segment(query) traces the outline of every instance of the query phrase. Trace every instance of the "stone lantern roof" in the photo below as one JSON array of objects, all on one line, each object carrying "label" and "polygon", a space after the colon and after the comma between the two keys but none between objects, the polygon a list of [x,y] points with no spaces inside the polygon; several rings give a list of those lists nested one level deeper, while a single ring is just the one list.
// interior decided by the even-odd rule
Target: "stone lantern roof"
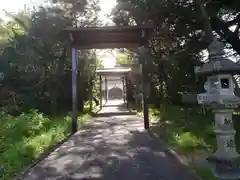
[{"label": "stone lantern roof", "polygon": [[215,37],[213,41],[209,46],[208,48],[209,54],[209,62],[206,63],[201,66],[196,73],[198,75],[207,75],[223,73],[226,74],[226,73],[235,74],[240,72],[240,64],[234,62],[227,58],[224,51],[224,47],[223,43],[219,42],[216,37]]}]

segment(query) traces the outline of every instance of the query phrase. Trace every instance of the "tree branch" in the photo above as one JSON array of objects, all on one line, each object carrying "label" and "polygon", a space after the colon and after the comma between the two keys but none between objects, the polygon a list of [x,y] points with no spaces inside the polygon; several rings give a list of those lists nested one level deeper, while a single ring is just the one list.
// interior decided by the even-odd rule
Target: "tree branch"
[{"label": "tree branch", "polygon": [[199,9],[201,14],[201,18],[203,23],[204,29],[206,36],[206,40],[210,42],[213,40],[213,36],[212,29],[208,14],[207,15],[206,9],[202,0],[195,0],[196,6],[197,6],[196,9]]},{"label": "tree branch", "polygon": [[240,22],[240,13],[239,13],[234,20],[230,21],[227,22],[227,25],[230,26],[235,25],[235,24]]},{"label": "tree branch", "polygon": [[240,39],[238,35],[239,34],[235,34],[237,33],[231,31],[230,29],[229,31],[229,26],[224,21],[219,19],[220,18],[214,17],[213,18],[212,16],[211,21],[212,26],[217,33],[223,35],[223,36],[229,44],[231,44],[234,50],[238,52],[239,55],[240,53],[240,48],[239,43],[240,45]]}]

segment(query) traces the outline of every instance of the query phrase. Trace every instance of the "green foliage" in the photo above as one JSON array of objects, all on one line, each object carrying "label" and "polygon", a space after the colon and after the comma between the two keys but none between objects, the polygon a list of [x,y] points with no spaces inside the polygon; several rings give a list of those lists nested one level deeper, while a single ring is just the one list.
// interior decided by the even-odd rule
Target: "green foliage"
[{"label": "green foliage", "polygon": [[[69,130],[70,117],[63,115],[56,115],[71,108],[71,50],[66,42],[60,42],[57,38],[57,34],[63,29],[70,26],[92,26],[99,23],[97,18],[98,4],[93,4],[93,1],[87,1],[68,9],[70,3],[74,4],[74,1],[62,1],[54,5],[34,10],[31,13],[23,11],[15,15],[5,12],[12,20],[6,22],[0,20],[0,113],[0,164],[4,166],[4,173],[2,179],[12,179],[13,175],[28,164],[48,147],[62,139],[69,134]],[[90,107],[84,107],[84,102],[91,101],[92,88],[94,84],[96,64],[97,59],[95,50],[79,52],[78,75],[78,96],[79,110],[81,117],[84,113],[89,112]],[[51,117],[47,116],[40,112],[47,114],[55,114]],[[92,109],[96,105],[92,103]],[[30,109],[40,109],[38,111]]]},{"label": "green foliage", "polygon": [[[167,141],[171,145],[179,151],[187,152],[191,152],[201,149],[209,151],[216,149],[216,137],[213,131],[214,127],[213,114],[208,112],[205,116],[202,112],[201,108],[198,106],[189,107],[169,105],[161,105],[160,109],[150,108],[150,116],[156,118],[158,127],[155,127],[161,137]],[[236,139],[240,139],[240,124],[238,120],[239,116],[236,111],[233,117],[234,121],[234,125],[237,132]],[[240,146],[239,142],[236,141],[238,149]]]},{"label": "green foliage", "polygon": [[[71,126],[70,122],[71,116],[61,115],[53,117],[46,116],[36,110],[32,110],[27,113],[23,113],[16,117],[6,114],[1,115],[0,120],[0,164],[4,166],[4,171],[3,175],[0,179],[12,179],[14,174],[30,163],[35,158],[47,148],[52,145],[58,142],[68,135],[69,135]],[[79,116],[79,122],[81,122],[84,118]]]},{"label": "green foliage", "polygon": [[[9,178],[11,174],[30,162],[32,158],[37,156],[46,147],[64,137],[68,132],[68,118],[53,118],[47,117],[36,111],[27,112],[31,109],[38,109],[42,112],[55,114],[71,108],[71,50],[66,42],[60,42],[56,37],[60,30],[66,27],[81,27],[102,25],[98,18],[99,7],[98,1],[92,0],[87,1],[65,0],[51,0],[51,6],[32,11],[30,16],[28,12],[22,12],[16,15],[5,12],[12,20],[8,22],[0,21],[0,107],[3,112],[0,123],[0,163],[6,164],[7,168],[4,176]],[[215,137],[212,133],[213,123],[211,118],[203,115],[198,108],[180,108],[176,106],[160,106],[164,101],[175,105],[181,103],[181,94],[188,92],[196,92],[200,90],[196,84],[193,69],[195,63],[201,60],[199,52],[207,47],[206,39],[202,37],[205,22],[201,18],[194,1],[171,0],[167,1],[159,0],[117,0],[121,2],[131,4],[131,7],[125,6],[113,19],[118,26],[146,23],[154,24],[155,30],[153,36],[149,43],[149,56],[147,60],[147,78],[150,88],[149,101],[154,105],[150,112],[151,117],[158,117],[160,134],[167,142],[180,151],[193,151],[197,149],[211,149],[215,147]],[[212,26],[226,44],[230,44],[233,49],[239,53],[239,25],[233,33],[228,28],[239,23],[239,1],[222,1],[212,0],[206,6]],[[79,55],[78,72],[78,100],[80,113],[84,112],[84,102],[88,103],[88,109],[93,109],[92,98],[99,97],[98,89],[99,83],[95,73],[96,68],[101,65],[97,60],[96,51],[90,51],[82,50]],[[118,51],[117,64],[138,64],[138,58],[134,52],[123,50]],[[236,128],[240,129],[240,123],[236,123]],[[156,111],[154,107],[161,107]],[[240,137],[239,132],[236,137]]]},{"label": "green foliage", "polygon": [[[143,23],[148,23],[153,24],[156,28],[156,33],[151,45],[151,53],[155,56],[162,57],[162,55],[171,54],[180,49],[183,50],[187,47],[191,52],[195,52],[202,48],[206,48],[207,43],[209,43],[210,39],[206,39],[208,36],[203,37],[202,31],[206,31],[206,24],[210,24],[212,28],[226,43],[226,47],[234,49],[240,55],[240,48],[236,45],[240,42],[239,33],[239,28],[238,24],[240,15],[239,14],[239,0],[233,0],[229,1],[225,0],[221,1],[217,0],[207,1],[202,0],[194,1],[170,0],[167,1],[163,0],[148,0],[144,1],[140,0],[117,0],[121,4],[120,8],[120,12],[115,14],[114,20],[117,25],[136,24],[140,25]],[[207,15],[206,19],[210,19],[210,22],[204,21],[199,5],[197,2],[204,3],[206,8]],[[237,26],[235,30],[228,29],[233,25]],[[230,47],[227,43],[232,45]]]},{"label": "green foliage", "polygon": [[[163,1],[149,0],[145,1],[135,0],[119,0],[118,2],[123,5],[119,6],[121,10],[119,14],[116,12],[114,19],[116,24],[120,26],[124,24],[132,24],[133,21],[140,26],[139,22],[152,24],[155,29],[151,39],[149,41],[149,48],[148,46],[149,55],[146,60],[147,64],[146,70],[148,74],[148,80],[150,88],[150,102],[154,104],[158,105],[165,101],[176,104],[181,104],[181,94],[188,92],[195,92],[199,90],[196,87],[195,75],[193,70],[195,63],[200,61],[201,59],[199,52],[207,47],[205,42],[201,41],[201,32],[203,28],[199,25],[201,22],[195,13],[195,6],[194,1],[187,1],[189,2],[175,0],[167,1]],[[126,58],[119,58],[120,63],[128,62]],[[135,62],[138,62],[135,57]]]},{"label": "green foliage", "polygon": [[[195,1],[169,0],[148,0],[144,1],[140,0],[118,0],[120,10],[115,15],[113,19],[117,26],[122,26],[136,24],[140,26],[143,24],[151,24],[154,28],[154,32],[151,39],[149,41],[149,53],[150,57],[147,58],[148,65],[147,70],[149,74],[148,82],[150,82],[151,92],[150,102],[158,105],[165,101],[176,104],[180,104],[182,94],[188,92],[196,92],[200,90],[196,85],[195,76],[193,70],[194,65],[202,59],[199,52],[207,48],[207,44],[212,40],[202,34],[206,31],[205,27],[207,22],[202,19],[202,15]],[[240,3],[236,0],[230,1],[205,1],[199,0],[199,2],[206,3],[206,8],[210,21],[213,30],[218,33],[222,41],[226,43],[226,48],[233,48],[239,56],[240,50],[238,45],[240,41],[239,37],[239,28],[238,24],[240,15],[237,6]],[[127,58],[119,58],[120,63],[126,62]],[[237,28],[233,31],[228,28],[233,25]]]},{"label": "green foliage", "polygon": [[135,53],[125,49],[121,49],[117,51],[116,60],[117,60],[117,64],[120,65],[136,64],[138,63],[137,60],[136,55]]},{"label": "green foliage", "polygon": [[[177,153],[181,154],[185,156],[191,156],[200,152],[212,152],[216,150],[216,136],[214,132],[214,119],[212,114],[208,113],[204,115],[201,110],[199,106],[192,107],[188,107],[168,105],[162,105],[161,108],[154,108],[154,106],[150,106],[150,112],[149,110],[150,117],[154,120],[152,130],[172,148],[177,151]],[[204,179],[209,180],[215,180],[215,179],[210,169],[201,165],[192,162],[188,165],[200,176]],[[237,133],[236,135],[236,146],[238,151],[240,151],[240,144],[238,140],[240,137],[240,133],[239,110],[234,112],[233,120],[235,128]]]},{"label": "green foliage", "polygon": [[[0,40],[0,46],[2,46],[0,54],[0,73],[3,74],[3,79],[0,80],[0,92],[3,96],[0,96],[0,108],[2,107],[10,113],[16,113],[36,108],[45,113],[56,113],[63,109],[69,109],[71,106],[71,50],[66,42],[60,42],[57,38],[57,34],[64,28],[71,26],[75,23],[79,26],[90,26],[98,23],[97,17],[97,4],[93,5],[90,1],[83,4],[78,4],[78,7],[82,6],[82,11],[74,12],[78,16],[70,16],[66,14],[71,11],[70,9],[66,11],[65,6],[51,6],[44,8],[43,7],[36,11],[32,12],[30,17],[26,11],[15,15],[6,12],[8,16],[13,19],[8,22],[1,22],[0,31],[4,38]],[[79,104],[82,104],[91,98],[91,91],[95,77],[96,61],[96,55],[95,51],[81,51],[79,58],[79,64],[78,69],[79,73],[78,82],[79,87],[78,90]],[[82,15],[83,19],[79,20],[78,15]],[[83,106],[79,106],[81,111],[83,111]],[[60,1],[67,4],[71,2]],[[90,7],[95,6],[96,9],[91,9]],[[15,108],[8,108],[10,107],[17,107]]]},{"label": "green foliage", "polygon": [[199,107],[195,107],[190,108],[186,107],[170,106],[162,106],[160,110],[161,111],[151,110],[155,113],[153,114],[158,117],[158,127],[156,127],[162,138],[163,138],[170,144],[179,151],[185,152],[189,151],[193,151],[197,149],[207,149],[209,150],[215,147],[215,136],[213,132],[214,124],[213,119],[212,121],[212,116],[204,116]]},{"label": "green foliage", "polygon": [[217,180],[217,178],[215,178],[211,170],[207,168],[202,167],[195,165],[191,164],[193,165],[190,165],[190,166],[199,176],[205,180]]}]

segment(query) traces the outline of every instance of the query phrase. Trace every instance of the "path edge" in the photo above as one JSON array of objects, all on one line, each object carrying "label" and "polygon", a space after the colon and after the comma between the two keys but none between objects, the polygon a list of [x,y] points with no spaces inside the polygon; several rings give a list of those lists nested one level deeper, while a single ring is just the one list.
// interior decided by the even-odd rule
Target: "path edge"
[{"label": "path edge", "polygon": [[[14,175],[13,180],[21,180],[22,177],[28,173],[30,169],[31,169],[43,160],[49,156],[49,155],[66,142],[72,137],[77,134],[78,134],[81,129],[77,129],[79,130],[75,133],[71,133],[65,137],[61,140],[48,147],[34,159],[30,162],[30,165],[28,165],[20,170],[20,171],[15,174],[17,175]],[[88,121],[90,119],[94,117],[90,116],[85,120],[83,121]],[[84,128],[84,125],[83,126]]]},{"label": "path edge", "polygon": [[165,141],[161,140],[159,136],[155,133],[151,131],[151,128],[147,129],[146,131],[153,140],[157,142],[157,143],[163,147],[164,147],[164,151],[170,155],[173,156],[183,165],[193,174],[194,178],[196,178],[196,180],[204,180],[204,179],[198,176],[196,171],[190,167],[188,163],[184,161],[184,160],[176,151],[169,147],[167,143]]}]

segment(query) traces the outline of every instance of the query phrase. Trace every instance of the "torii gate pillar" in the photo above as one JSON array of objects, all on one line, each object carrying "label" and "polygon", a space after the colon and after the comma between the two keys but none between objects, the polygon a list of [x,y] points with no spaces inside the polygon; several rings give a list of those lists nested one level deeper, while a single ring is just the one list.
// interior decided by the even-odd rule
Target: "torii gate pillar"
[{"label": "torii gate pillar", "polygon": [[142,88],[142,104],[144,119],[144,127],[145,129],[149,129],[149,114],[147,98],[147,73],[146,68],[147,56],[147,52],[145,47],[144,46],[140,46],[142,47],[139,47],[140,55],[140,66],[142,81],[141,80]]}]

